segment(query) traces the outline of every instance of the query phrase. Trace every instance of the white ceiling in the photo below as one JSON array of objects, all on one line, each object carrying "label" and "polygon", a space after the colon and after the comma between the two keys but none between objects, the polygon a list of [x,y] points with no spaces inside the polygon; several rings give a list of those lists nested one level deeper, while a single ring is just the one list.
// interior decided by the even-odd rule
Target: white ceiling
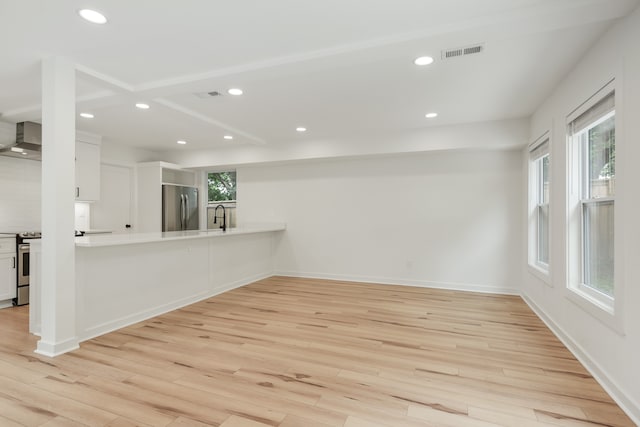
[{"label": "white ceiling", "polygon": [[[104,143],[115,143],[159,151],[199,149],[248,144],[286,145],[304,139],[328,139],[349,141],[349,137],[380,133],[412,131],[425,127],[529,116],[566,73],[615,19],[625,15],[637,6],[638,0],[232,0],[0,0],[0,120],[11,122],[40,119],[40,60],[51,55],[66,56],[78,64],[77,110],[94,113],[94,120],[77,118],[77,129],[104,135]],[[441,61],[440,50],[483,42],[485,51],[478,55]],[[75,12],[83,7],[101,10],[110,20],[101,27],[84,21]],[[413,58],[427,54],[437,59],[433,65],[420,68],[413,65]],[[200,99],[194,93],[220,90],[222,97]],[[225,93],[229,87],[241,87],[246,94],[237,98]],[[152,108],[144,111],[134,108],[134,102],[147,102]],[[439,117],[430,121],[423,117],[428,111],[438,111]],[[310,129],[303,135],[294,131],[300,124]],[[176,145],[178,138],[189,141],[185,147]],[[233,134],[233,142],[222,139],[223,134]]]}]

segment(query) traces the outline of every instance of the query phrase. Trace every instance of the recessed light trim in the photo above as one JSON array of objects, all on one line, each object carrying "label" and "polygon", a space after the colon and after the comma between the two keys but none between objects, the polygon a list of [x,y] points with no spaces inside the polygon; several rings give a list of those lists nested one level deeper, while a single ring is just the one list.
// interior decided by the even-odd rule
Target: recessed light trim
[{"label": "recessed light trim", "polygon": [[233,138],[233,136],[231,135],[224,135],[223,138],[227,140],[232,140]]},{"label": "recessed light trim", "polygon": [[423,56],[419,57],[414,60],[414,64],[419,66],[423,66],[432,64],[434,62],[434,58],[429,56]]},{"label": "recessed light trim", "polygon": [[183,145],[187,144],[187,141],[183,140],[179,140],[178,139],[177,144]]},{"label": "recessed light trim", "polygon": [[107,19],[104,14],[95,10],[89,9],[82,9],[78,10],[78,14],[84,19],[92,23],[99,24],[103,24],[107,23]]},{"label": "recessed light trim", "polygon": [[298,132],[306,132],[307,130],[307,128],[305,127],[297,127],[296,130]]},{"label": "recessed light trim", "polygon": [[231,95],[238,96],[242,95],[243,94],[243,90],[238,88],[230,88],[227,92]]},{"label": "recessed light trim", "polygon": [[424,116],[429,119],[436,118],[438,115],[438,113],[432,112],[430,113],[428,113]]},{"label": "recessed light trim", "polygon": [[79,115],[84,118],[90,119],[94,118],[94,115],[90,113],[80,113]]},{"label": "recessed light trim", "polygon": [[149,104],[143,103],[136,103],[135,106],[140,109],[148,109],[150,108]]}]

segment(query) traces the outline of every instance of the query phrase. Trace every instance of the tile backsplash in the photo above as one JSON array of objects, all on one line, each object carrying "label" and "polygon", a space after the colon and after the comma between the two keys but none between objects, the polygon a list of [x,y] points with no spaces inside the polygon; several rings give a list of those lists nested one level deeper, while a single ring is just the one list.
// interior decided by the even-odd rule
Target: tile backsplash
[{"label": "tile backsplash", "polygon": [[41,162],[0,156],[0,231],[39,230],[41,226]]}]

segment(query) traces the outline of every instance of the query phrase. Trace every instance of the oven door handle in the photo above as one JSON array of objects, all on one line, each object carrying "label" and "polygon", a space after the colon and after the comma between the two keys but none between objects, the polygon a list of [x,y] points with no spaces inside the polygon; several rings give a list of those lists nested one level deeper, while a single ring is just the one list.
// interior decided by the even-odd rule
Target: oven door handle
[{"label": "oven door handle", "polygon": [[28,252],[29,250],[29,244],[21,244],[20,246],[19,244],[18,250],[24,252]]}]

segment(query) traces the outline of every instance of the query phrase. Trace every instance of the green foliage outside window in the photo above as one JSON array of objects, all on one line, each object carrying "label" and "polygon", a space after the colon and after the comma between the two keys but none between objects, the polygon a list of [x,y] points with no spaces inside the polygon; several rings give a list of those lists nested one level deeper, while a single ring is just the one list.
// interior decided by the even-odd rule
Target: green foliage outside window
[{"label": "green foliage outside window", "polygon": [[209,202],[229,201],[236,200],[236,171],[230,171],[228,172],[222,172],[208,173],[208,198]]},{"label": "green foliage outside window", "polygon": [[615,177],[615,117],[610,118],[589,130],[590,168],[590,177],[592,180],[599,179],[611,179]]}]

